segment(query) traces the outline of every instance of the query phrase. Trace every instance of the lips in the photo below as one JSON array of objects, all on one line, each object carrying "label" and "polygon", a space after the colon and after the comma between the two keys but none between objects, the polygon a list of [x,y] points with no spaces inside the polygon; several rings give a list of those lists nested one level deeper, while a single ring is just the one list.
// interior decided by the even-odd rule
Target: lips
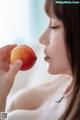
[{"label": "lips", "polygon": [[44,58],[47,62],[50,58],[49,56],[45,56]]},{"label": "lips", "polygon": [[44,50],[45,58],[44,56],[45,61],[48,61],[50,58],[48,54],[46,49]]}]

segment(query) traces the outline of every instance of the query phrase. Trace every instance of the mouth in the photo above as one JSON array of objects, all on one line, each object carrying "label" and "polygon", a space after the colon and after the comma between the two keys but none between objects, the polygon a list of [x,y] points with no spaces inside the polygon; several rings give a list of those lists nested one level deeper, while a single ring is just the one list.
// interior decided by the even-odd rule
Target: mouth
[{"label": "mouth", "polygon": [[46,56],[44,57],[45,61],[51,60],[50,59],[50,57],[48,56]]}]

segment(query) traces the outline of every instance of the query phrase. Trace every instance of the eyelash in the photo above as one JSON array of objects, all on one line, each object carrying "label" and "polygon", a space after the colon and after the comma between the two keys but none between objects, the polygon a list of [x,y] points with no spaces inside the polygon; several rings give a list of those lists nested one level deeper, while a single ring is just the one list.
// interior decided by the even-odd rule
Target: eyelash
[{"label": "eyelash", "polygon": [[50,26],[51,29],[55,29],[59,28],[59,26]]}]

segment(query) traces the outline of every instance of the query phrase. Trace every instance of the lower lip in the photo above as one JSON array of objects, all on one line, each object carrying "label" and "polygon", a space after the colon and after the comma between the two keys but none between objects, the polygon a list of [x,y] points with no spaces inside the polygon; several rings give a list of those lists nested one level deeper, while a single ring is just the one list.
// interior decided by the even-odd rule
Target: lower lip
[{"label": "lower lip", "polygon": [[44,57],[45,61],[49,61],[50,59],[50,57]]}]

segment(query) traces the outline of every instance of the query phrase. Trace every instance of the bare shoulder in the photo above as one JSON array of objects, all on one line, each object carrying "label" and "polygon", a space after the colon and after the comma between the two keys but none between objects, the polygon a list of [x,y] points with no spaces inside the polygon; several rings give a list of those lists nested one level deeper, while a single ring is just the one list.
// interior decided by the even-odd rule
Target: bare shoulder
[{"label": "bare shoulder", "polygon": [[16,109],[35,109],[39,107],[42,103],[48,96],[49,94],[49,90],[44,88],[46,87],[43,85],[41,86],[40,86],[33,88],[29,90],[25,89],[21,91],[17,94],[16,95],[13,100],[11,104],[8,108],[7,111],[9,111],[7,112],[12,111]]},{"label": "bare shoulder", "polygon": [[16,109],[32,109],[30,110],[35,109],[37,109],[39,106],[40,108],[40,106],[49,96],[55,92],[57,84],[58,84],[56,80],[51,80],[53,81],[50,81],[41,85],[36,87],[29,90],[25,89],[19,92],[14,98],[14,99],[11,104],[8,108],[7,112],[8,110],[8,112]]}]

